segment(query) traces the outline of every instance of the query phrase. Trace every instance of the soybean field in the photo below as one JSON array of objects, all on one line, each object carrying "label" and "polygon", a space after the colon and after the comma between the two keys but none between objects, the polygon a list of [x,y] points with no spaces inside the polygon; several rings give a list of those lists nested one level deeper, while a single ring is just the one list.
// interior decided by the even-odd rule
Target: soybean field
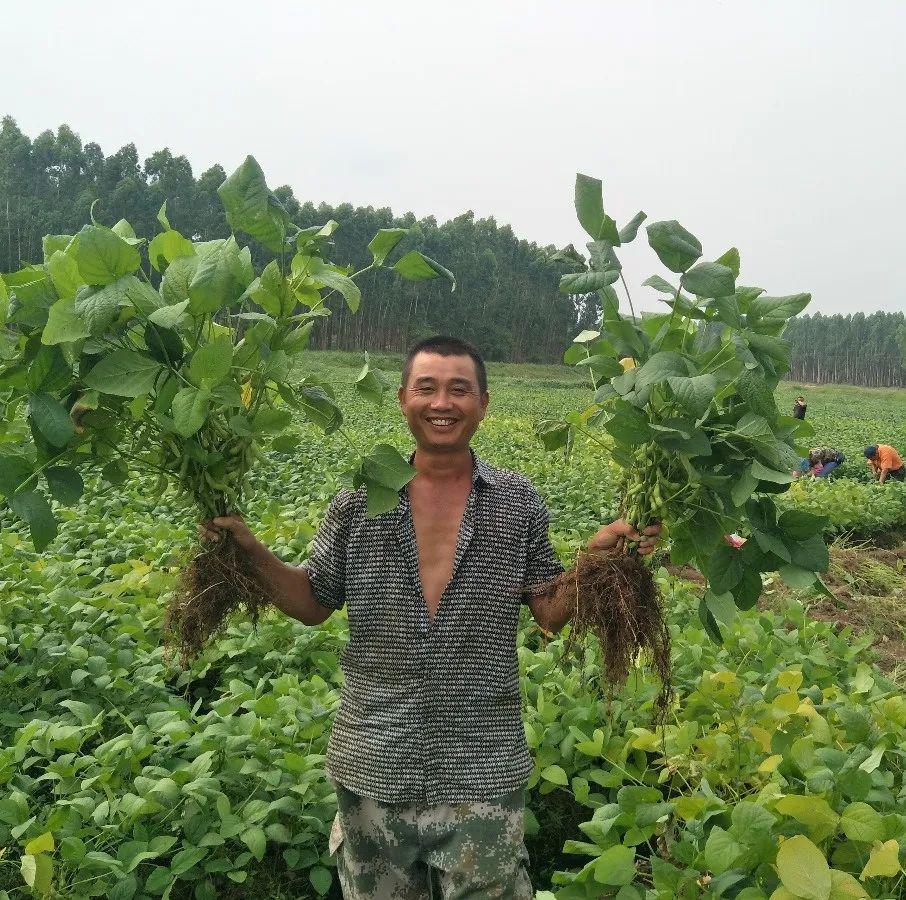
[{"label": "soybean field", "polygon": [[[906,897],[906,485],[870,483],[860,450],[881,441],[906,450],[906,392],[780,384],[781,408],[805,391],[814,443],[841,449],[848,460],[832,480],[801,479],[777,503],[827,516],[828,593],[793,589],[769,575],[759,605],[743,612],[730,603],[714,611],[723,643],[707,635],[696,613],[703,585],[692,567],[656,566],[656,580],[667,601],[677,699],[662,729],[654,727],[653,706],[659,687],[643,666],[632,673],[624,689],[602,700],[599,651],[589,642],[583,656],[563,659],[563,636],[546,636],[526,617],[518,641],[526,734],[536,764],[529,785],[526,831],[534,882],[541,900],[610,897],[628,900],[680,897],[793,898]],[[109,484],[97,469],[77,505],[55,507],[60,533],[49,550],[37,555],[25,527],[5,506],[0,515],[0,897],[130,898],[311,898],[340,896],[326,844],[336,801],[323,769],[324,752],[342,681],[337,661],[347,632],[343,613],[314,629],[268,611],[256,629],[240,617],[186,669],[165,654],[160,636],[164,611],[195,530],[194,512],[137,470],[122,484]],[[578,439],[570,456],[542,449],[534,424],[588,403],[588,386],[574,367],[490,364],[491,407],[473,445],[490,463],[523,472],[540,489],[552,512],[552,539],[566,566],[598,526],[618,514],[617,469],[602,443]],[[349,441],[411,449],[408,433],[390,391],[379,410],[355,400],[354,381],[363,361],[359,354],[311,353],[346,413],[346,434],[326,434],[303,419],[251,476],[247,519],[259,538],[287,562],[303,563],[319,521],[355,460]],[[372,355],[371,367],[398,382],[399,357]]]}]

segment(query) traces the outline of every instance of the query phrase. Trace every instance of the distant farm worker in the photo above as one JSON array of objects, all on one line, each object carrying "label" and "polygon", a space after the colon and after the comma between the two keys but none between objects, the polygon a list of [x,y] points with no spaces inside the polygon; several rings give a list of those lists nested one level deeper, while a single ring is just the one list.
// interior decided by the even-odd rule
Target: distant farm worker
[{"label": "distant farm worker", "polygon": [[890,477],[901,481],[906,480],[906,471],[902,458],[893,446],[884,444],[866,446],[864,453],[869,467],[873,474],[882,485]]},{"label": "distant farm worker", "polygon": [[[317,625],[346,605],[350,638],[341,658],[345,681],[326,756],[327,773],[335,787],[339,806],[329,840],[345,898],[352,900],[404,898],[512,898],[530,900],[534,896],[527,872],[523,837],[524,787],[534,768],[523,729],[516,641],[521,607],[525,604],[544,631],[557,632],[571,618],[571,603],[552,600],[562,567],[548,537],[549,512],[537,491],[523,475],[485,463],[469,446],[485,414],[489,403],[485,365],[475,348],[457,338],[438,336],[416,343],[407,353],[397,400],[416,444],[411,460],[417,475],[400,491],[394,511],[367,518],[365,489],[340,491],[330,504],[304,567],[286,565],[261,544],[238,516],[221,517],[201,525],[204,535],[216,538],[216,528],[229,529],[275,587],[274,605],[307,625]],[[595,551],[615,550],[622,538],[637,542],[640,554],[652,553],[660,526],[650,526],[641,534],[621,519],[601,527],[587,545]]]},{"label": "distant farm worker", "polygon": [[801,395],[796,398],[793,409],[793,416],[797,419],[804,420],[806,416],[807,404],[805,398]]},{"label": "distant farm worker", "polygon": [[841,452],[833,448],[825,447],[819,447],[810,449],[807,461],[813,475],[817,477],[825,477],[841,465],[845,460],[845,455]]}]

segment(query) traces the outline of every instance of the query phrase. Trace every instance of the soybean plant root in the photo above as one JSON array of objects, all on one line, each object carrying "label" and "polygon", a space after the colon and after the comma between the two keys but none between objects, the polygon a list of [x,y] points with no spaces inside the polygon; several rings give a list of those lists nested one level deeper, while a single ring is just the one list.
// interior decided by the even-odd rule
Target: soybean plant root
[{"label": "soybean plant root", "polygon": [[661,683],[661,690],[655,702],[657,718],[662,720],[673,699],[669,631],[665,621],[662,599],[650,571],[637,555],[586,552],[579,555],[576,567],[560,577],[556,589],[556,600],[571,603],[573,610],[572,625],[566,646],[567,653],[590,632],[599,640],[603,659],[603,679],[609,690],[621,687],[643,651],[650,657],[650,663]]},{"label": "soybean plant root", "polygon": [[231,614],[240,608],[255,625],[272,592],[246,551],[234,541],[230,533],[226,531],[218,542],[207,542],[194,548],[192,557],[182,571],[174,594],[168,606],[164,624],[165,639],[168,645],[179,652],[180,662],[184,667],[201,652],[209,640],[224,629]]}]

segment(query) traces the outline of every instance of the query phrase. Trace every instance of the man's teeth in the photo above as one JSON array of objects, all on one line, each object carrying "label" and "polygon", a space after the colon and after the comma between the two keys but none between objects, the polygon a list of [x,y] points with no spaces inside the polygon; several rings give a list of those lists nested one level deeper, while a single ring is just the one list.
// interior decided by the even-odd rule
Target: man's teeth
[{"label": "man's teeth", "polygon": [[434,425],[441,426],[448,426],[454,424],[454,420],[450,419],[429,419],[429,422]]}]

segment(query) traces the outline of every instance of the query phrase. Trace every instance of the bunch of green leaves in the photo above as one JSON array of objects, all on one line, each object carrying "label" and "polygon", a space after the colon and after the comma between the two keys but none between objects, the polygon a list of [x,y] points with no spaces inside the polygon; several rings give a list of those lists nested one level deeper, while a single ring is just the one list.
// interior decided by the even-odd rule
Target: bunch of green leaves
[{"label": "bunch of green leaves", "polygon": [[[343,417],[330,382],[306,371],[304,351],[317,320],[331,314],[330,301],[339,296],[354,313],[362,300],[356,277],[384,265],[408,234],[405,228],[380,229],[370,242],[371,263],[356,273],[329,260],[334,222],[302,229],[292,224],[284,207],[268,188],[259,164],[250,156],[218,189],[233,234],[224,239],[195,242],[170,226],[165,205],[157,216],[162,230],[149,241],[139,238],[125,219],[108,228],[94,220],[75,235],[48,235],[43,240],[44,261],[0,278],[0,388],[6,421],[24,407],[28,425],[27,439],[0,457],[0,493],[30,529],[36,547],[44,548],[57,532],[56,518],[46,495],[65,505],[75,503],[83,489],[82,467],[99,463],[108,482],[122,482],[132,466],[160,473],[156,493],[171,482],[210,516],[241,508],[245,478],[263,443],[290,450],[295,438],[286,431],[296,409],[328,433],[342,429]],[[415,473],[392,447],[381,443],[369,452],[359,451],[354,486],[367,485],[369,515],[392,508],[397,492]],[[403,278],[417,281],[453,275],[431,259],[412,249],[389,266]],[[379,404],[386,385],[366,362],[355,383],[360,395]],[[274,256],[258,273],[249,248],[237,242],[236,233],[248,234]]]},{"label": "bunch of green leaves", "polygon": [[[611,456],[623,469],[621,512],[637,527],[661,520],[667,524],[674,563],[695,562],[711,584],[699,611],[709,633],[719,638],[714,612],[729,596],[742,610],[753,607],[762,591],[761,573],[778,571],[791,586],[812,585],[829,564],[822,533],[824,518],[799,510],[779,513],[774,498],[794,481],[792,474],[805,450],[798,444],[813,433],[810,425],[779,412],[773,393],[789,365],[789,348],[781,336],[789,318],[807,306],[811,295],[768,296],[761,288],[738,285],[741,258],[734,247],[714,261],[702,261],[702,243],[675,220],[647,225],[649,244],[672,275],[672,281],[655,274],[644,283],[659,293],[668,311],[639,317],[622,314],[615,286],[620,281],[629,296],[616,249],[634,239],[645,216],[641,211],[621,229],[604,210],[601,181],[578,174],[574,193],[579,221],[592,239],[582,271],[562,276],[561,291],[594,296],[601,309],[599,328],[581,331],[565,354],[565,362],[586,369],[595,401],[583,411],[539,424],[540,437],[548,449],[571,445],[577,432],[609,435]],[[740,549],[730,545],[724,537],[740,530],[751,537]]]}]

